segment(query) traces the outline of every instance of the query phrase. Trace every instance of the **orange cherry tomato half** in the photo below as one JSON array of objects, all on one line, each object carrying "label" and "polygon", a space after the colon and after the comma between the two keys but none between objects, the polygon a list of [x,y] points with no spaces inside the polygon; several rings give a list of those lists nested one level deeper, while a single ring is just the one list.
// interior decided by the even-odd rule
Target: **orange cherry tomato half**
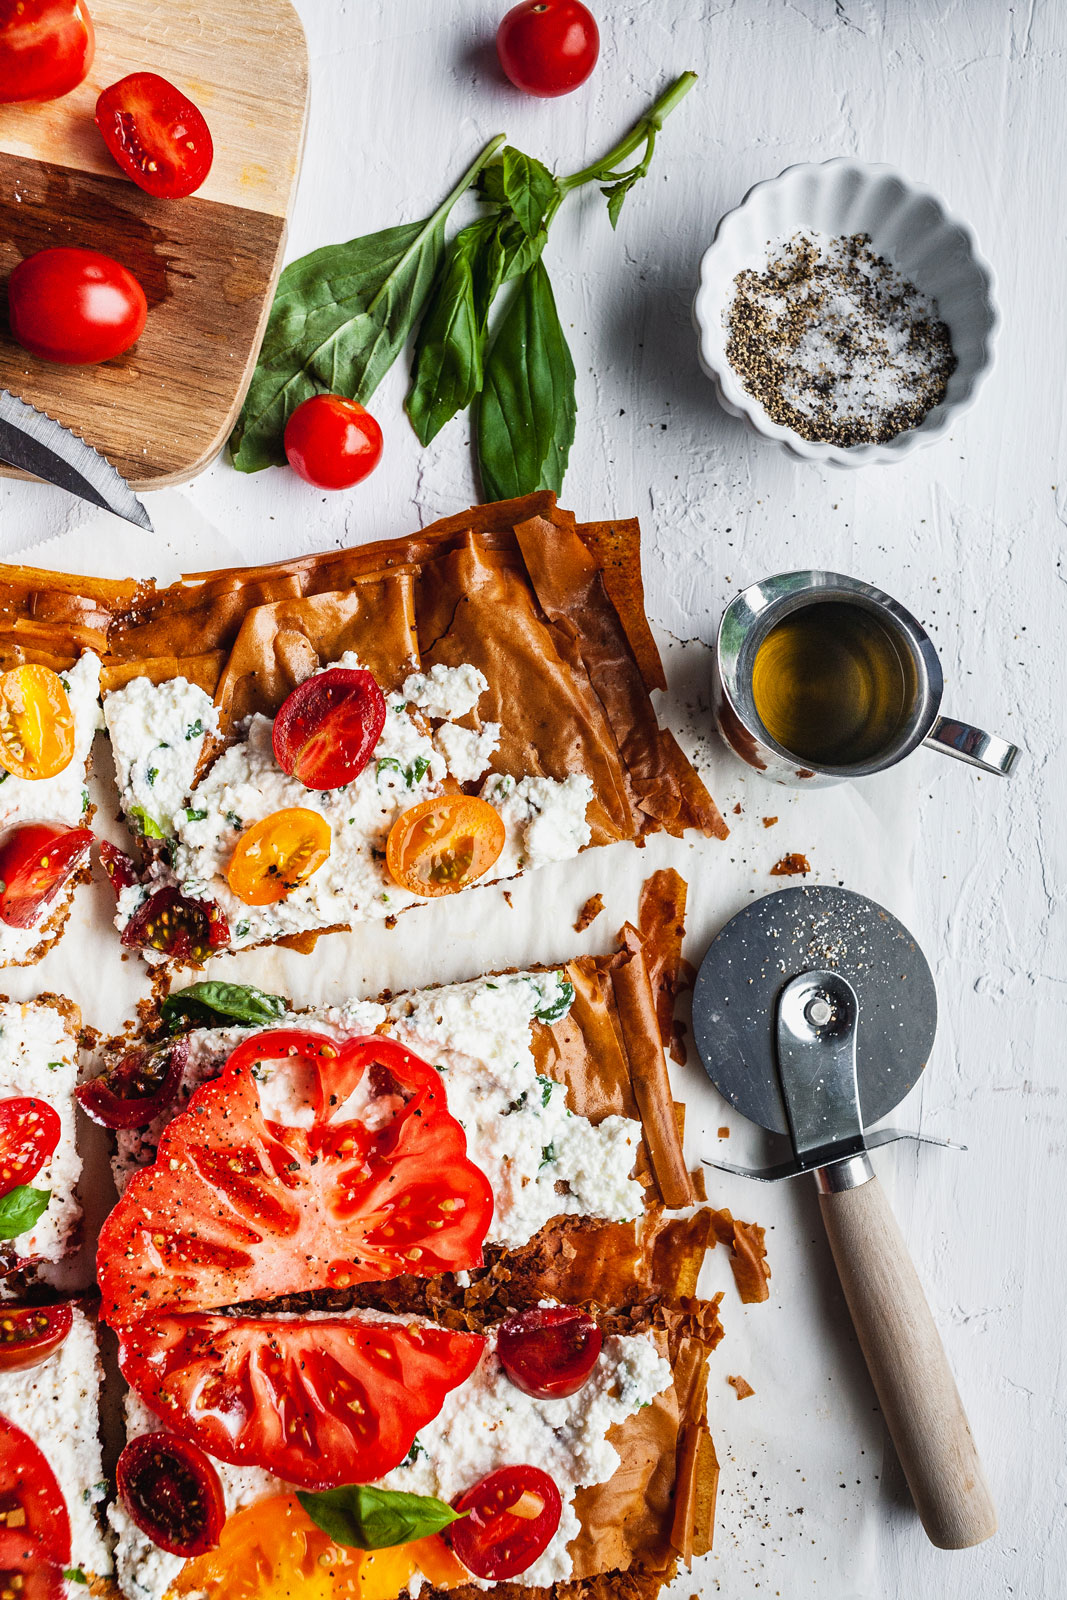
[{"label": "orange cherry tomato half", "polygon": [[387,867],[397,884],[420,896],[436,896],[460,891],[483,876],[499,857],[505,842],[505,827],[498,813],[484,799],[460,794],[448,794],[421,802],[403,813],[393,825],[387,840]]},{"label": "orange cherry tomato half", "polygon": [[245,830],[240,836],[227,870],[227,880],[232,891],[246,904],[259,906],[278,902],[311,877],[330,856],[331,832],[328,822],[318,813],[302,807],[292,807],[271,814]]},{"label": "orange cherry tomato half", "polygon": [[0,765],[16,777],[32,780],[51,778],[64,770],[70,763],[74,753],[75,723],[68,695],[58,674],[46,666],[30,663],[0,674]]}]

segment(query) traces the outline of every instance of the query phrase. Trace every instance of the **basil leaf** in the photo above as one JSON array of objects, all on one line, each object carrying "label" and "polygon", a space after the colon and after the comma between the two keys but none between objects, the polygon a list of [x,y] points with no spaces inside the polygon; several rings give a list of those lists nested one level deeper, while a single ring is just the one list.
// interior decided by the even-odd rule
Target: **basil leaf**
[{"label": "basil leaf", "polygon": [[89,1581],[82,1569],[72,1567],[63,1569],[62,1575],[65,1580],[69,1582],[73,1582],[82,1585],[87,1585]]},{"label": "basil leaf", "polygon": [[374,1550],[402,1544],[435,1534],[465,1514],[456,1513],[449,1505],[434,1498],[358,1485],[352,1485],[315,1493],[298,1491],[297,1498],[316,1525],[338,1544],[363,1550]]},{"label": "basil leaf", "polygon": [[496,282],[487,290],[485,263],[480,263],[481,294],[475,299],[475,263],[495,242],[497,223],[489,217],[467,226],[452,242],[416,341],[412,385],[404,405],[418,439],[426,446],[452,417],[467,406],[482,387],[486,323],[477,301],[495,295]]},{"label": "basil leaf", "polygon": [[320,390],[344,395],[366,403],[404,345],[425,304],[442,258],[445,222],[456,200],[473,182],[484,163],[499,145],[499,138],[488,145],[433,214],[425,219],[317,250],[287,266],[281,276],[255,372],[230,442],[234,466],[249,473],[285,461],[283,437],[286,421],[299,404]]},{"label": "basil leaf", "polygon": [[560,492],[574,433],[576,414],[574,366],[559,319],[548,275],[540,260],[527,272],[500,326],[487,363],[483,395],[478,409],[477,444],[482,491],[488,501],[517,497],[545,488]]},{"label": "basil leaf", "polygon": [[532,238],[540,232],[562,199],[562,190],[554,177],[540,161],[510,146],[506,146],[488,170],[499,172],[499,188],[504,201],[516,217],[527,235]]},{"label": "basil leaf", "polygon": [[52,1191],[33,1188],[27,1185],[19,1185],[12,1189],[0,1199],[0,1239],[11,1240],[31,1230],[47,1208]]},{"label": "basil leaf", "polygon": [[134,805],[129,808],[127,815],[135,824],[143,837],[160,840],[166,838],[166,834],[160,825],[147,812],[141,805]]},{"label": "basil leaf", "polygon": [[567,980],[561,978],[560,985],[561,995],[557,1001],[534,1012],[536,1018],[545,1023],[552,1023],[559,1020],[567,1014],[574,1000],[575,992],[573,985]]},{"label": "basil leaf", "polygon": [[254,1025],[270,1025],[289,1008],[284,996],[268,993],[252,986],[207,979],[165,997],[160,1008],[162,1019],[171,1035],[189,1026],[214,1025],[220,1021],[239,1022]]}]

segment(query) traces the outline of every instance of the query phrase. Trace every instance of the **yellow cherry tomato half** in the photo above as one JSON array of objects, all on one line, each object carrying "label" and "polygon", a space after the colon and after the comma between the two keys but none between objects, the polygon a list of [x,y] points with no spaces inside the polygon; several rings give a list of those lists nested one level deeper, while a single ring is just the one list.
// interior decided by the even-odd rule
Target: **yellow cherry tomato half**
[{"label": "yellow cherry tomato half", "polygon": [[283,899],[294,889],[305,882],[320,868],[330,855],[331,833],[329,824],[319,813],[303,807],[292,807],[273,813],[246,829],[239,838],[226,874],[230,888],[244,903],[257,906],[271,904]]},{"label": "yellow cherry tomato half", "polygon": [[387,843],[387,866],[396,883],[417,895],[437,896],[460,891],[483,876],[500,856],[505,842],[505,827],[497,811],[482,799],[461,794],[448,794],[424,801],[403,813],[391,828]]},{"label": "yellow cherry tomato half", "polygon": [[30,663],[0,674],[0,765],[16,777],[33,781],[54,777],[68,766],[74,754],[75,722],[68,695],[58,674],[46,666]]}]

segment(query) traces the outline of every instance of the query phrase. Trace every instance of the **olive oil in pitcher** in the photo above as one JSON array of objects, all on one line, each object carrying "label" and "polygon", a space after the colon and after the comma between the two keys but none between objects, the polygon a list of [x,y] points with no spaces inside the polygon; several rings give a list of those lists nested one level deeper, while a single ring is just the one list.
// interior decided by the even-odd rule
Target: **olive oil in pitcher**
[{"label": "olive oil in pitcher", "polygon": [[801,761],[817,766],[845,767],[866,764],[885,750],[907,719],[917,691],[917,676],[908,650],[873,612],[855,604],[829,599],[800,607],[773,626],[757,648],[752,671],[752,692],[756,712],[770,738]]}]

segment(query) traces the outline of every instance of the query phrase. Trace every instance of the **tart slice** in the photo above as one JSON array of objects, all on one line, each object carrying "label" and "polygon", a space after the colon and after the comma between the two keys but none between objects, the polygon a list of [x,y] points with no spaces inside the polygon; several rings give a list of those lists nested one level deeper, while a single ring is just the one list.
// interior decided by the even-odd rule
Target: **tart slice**
[{"label": "tart slice", "polygon": [[98,1401],[101,1373],[93,1322],[79,1304],[6,1308],[0,1327],[0,1563],[4,1592],[30,1600],[69,1600],[112,1571],[110,1555],[100,1527],[97,1509],[107,1497],[98,1432]]},{"label": "tart slice", "polygon": [[81,1016],[74,1004],[57,996],[43,995],[28,1003],[0,999],[0,1258],[0,1299],[19,1293],[31,1279],[48,1279],[52,1271],[78,1244],[82,1214],[77,1192],[82,1163],[77,1149],[74,1107],[78,1070],[76,1032]]},{"label": "tart slice", "polygon": [[87,785],[92,742],[99,720],[100,658],[88,650],[61,672],[38,662],[25,662],[0,673],[0,966],[33,966],[59,939],[69,915],[75,884],[88,876],[92,810]]}]

